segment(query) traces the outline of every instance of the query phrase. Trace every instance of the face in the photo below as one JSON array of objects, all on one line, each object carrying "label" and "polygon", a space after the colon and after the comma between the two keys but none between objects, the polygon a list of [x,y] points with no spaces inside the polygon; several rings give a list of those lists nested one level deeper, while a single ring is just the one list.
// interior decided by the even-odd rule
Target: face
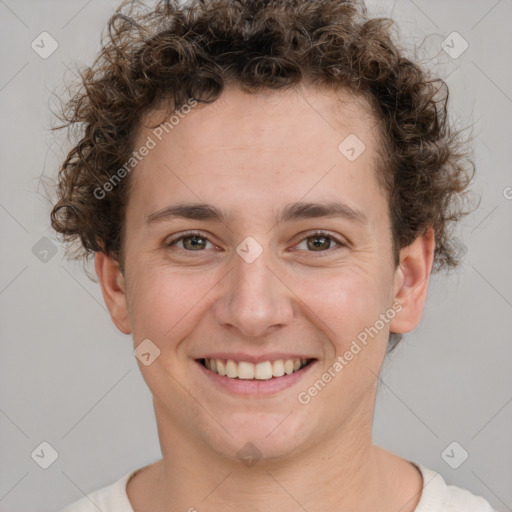
[{"label": "face", "polygon": [[[133,334],[135,348],[144,340],[150,340],[151,358],[160,353],[149,365],[138,364],[153,396],[159,427],[218,454],[233,456],[250,441],[267,457],[296,454],[351,429],[371,429],[377,376],[383,361],[390,329],[402,333],[412,329],[420,319],[432,257],[432,238],[427,235],[401,252],[401,265],[394,267],[387,197],[376,177],[378,134],[375,121],[363,100],[342,92],[327,92],[302,85],[300,90],[247,94],[230,86],[214,104],[195,106],[166,132],[141,127],[135,147],[140,148],[151,137],[157,143],[135,168],[126,216],[125,269],[121,276],[115,262],[98,253],[96,265],[106,302],[120,330]],[[280,373],[294,365],[278,360],[297,360],[309,363],[294,373],[271,377],[268,372]],[[218,375],[211,368],[225,367],[239,378]],[[154,113],[149,121],[162,120],[161,113]]]}]

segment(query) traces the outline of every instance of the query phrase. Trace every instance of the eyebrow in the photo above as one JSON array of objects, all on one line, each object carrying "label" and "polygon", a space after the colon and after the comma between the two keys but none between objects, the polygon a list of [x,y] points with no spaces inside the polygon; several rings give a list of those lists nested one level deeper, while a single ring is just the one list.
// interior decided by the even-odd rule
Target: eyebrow
[{"label": "eyebrow", "polygon": [[[367,216],[362,212],[342,203],[334,201],[334,202],[317,203],[307,202],[297,202],[286,205],[275,217],[275,223],[278,224],[312,218],[335,217],[342,218],[362,224],[367,224]],[[167,220],[178,219],[218,222],[226,224],[229,220],[232,217],[222,210],[212,205],[203,203],[184,203],[166,207],[147,216],[146,224],[151,224]]]}]

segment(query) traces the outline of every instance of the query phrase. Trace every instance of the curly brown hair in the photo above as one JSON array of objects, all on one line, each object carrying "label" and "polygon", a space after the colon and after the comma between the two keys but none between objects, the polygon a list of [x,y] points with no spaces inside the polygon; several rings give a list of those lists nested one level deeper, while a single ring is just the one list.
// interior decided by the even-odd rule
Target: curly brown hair
[{"label": "curly brown hair", "polygon": [[393,19],[369,18],[363,1],[353,0],[191,0],[185,4],[170,0],[149,8],[142,2],[123,2],[109,21],[107,34],[103,36],[101,50],[93,65],[81,71],[81,80],[58,117],[65,122],[60,128],[82,123],[83,133],[62,164],[58,177],[58,199],[51,213],[51,225],[68,242],[79,241],[75,257],[87,257],[99,250],[117,259],[123,269],[124,218],[130,182],[129,175],[99,199],[93,191],[108,181],[130,158],[137,132],[147,114],[166,103],[170,111],[180,109],[191,98],[204,103],[215,102],[227,84],[235,84],[247,92],[294,87],[304,82],[339,90],[343,88],[366,98],[380,127],[383,158],[379,163],[378,179],[388,195],[395,261],[397,265],[399,249],[410,244],[429,227],[434,228],[436,245],[433,271],[455,267],[459,262],[459,248],[449,226],[464,216],[469,184],[475,171],[466,140],[448,123],[447,108],[449,92],[446,83],[417,62],[412,62],[392,36]]}]

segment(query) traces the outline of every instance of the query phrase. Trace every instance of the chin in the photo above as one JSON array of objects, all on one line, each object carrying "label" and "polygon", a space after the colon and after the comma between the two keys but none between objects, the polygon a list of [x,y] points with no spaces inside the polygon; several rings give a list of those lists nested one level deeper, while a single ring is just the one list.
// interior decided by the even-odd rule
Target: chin
[{"label": "chin", "polygon": [[292,417],[297,413],[289,411],[285,414],[251,413],[244,413],[229,417],[229,421],[222,422],[224,427],[228,430],[232,437],[227,434],[218,435],[218,429],[216,429],[217,436],[205,440],[212,450],[230,459],[236,458],[250,468],[252,461],[262,463],[270,459],[278,459],[300,453],[302,445],[307,441],[307,435],[304,429],[304,425],[299,425],[296,418]]}]

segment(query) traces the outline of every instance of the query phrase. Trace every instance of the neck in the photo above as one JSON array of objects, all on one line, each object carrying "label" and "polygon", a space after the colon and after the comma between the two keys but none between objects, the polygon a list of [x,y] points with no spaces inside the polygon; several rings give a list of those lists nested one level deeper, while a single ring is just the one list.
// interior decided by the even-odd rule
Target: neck
[{"label": "neck", "polygon": [[[154,504],[151,508],[154,512],[170,511],[168,504],[173,504],[173,510],[213,510],[254,512],[267,511],[271,503],[272,509],[284,512],[295,512],[299,509],[312,510],[328,509],[341,511],[356,510],[392,510],[397,504],[397,493],[392,484],[397,481],[397,458],[372,444],[371,433],[373,404],[338,429],[322,437],[321,441],[279,458],[262,458],[250,468],[235,458],[230,458],[215,452],[192,436],[168,422],[164,412],[154,403],[163,458],[156,466],[156,476],[151,493]],[[403,512],[414,509],[417,500],[404,509],[404,501],[398,503]]]}]

